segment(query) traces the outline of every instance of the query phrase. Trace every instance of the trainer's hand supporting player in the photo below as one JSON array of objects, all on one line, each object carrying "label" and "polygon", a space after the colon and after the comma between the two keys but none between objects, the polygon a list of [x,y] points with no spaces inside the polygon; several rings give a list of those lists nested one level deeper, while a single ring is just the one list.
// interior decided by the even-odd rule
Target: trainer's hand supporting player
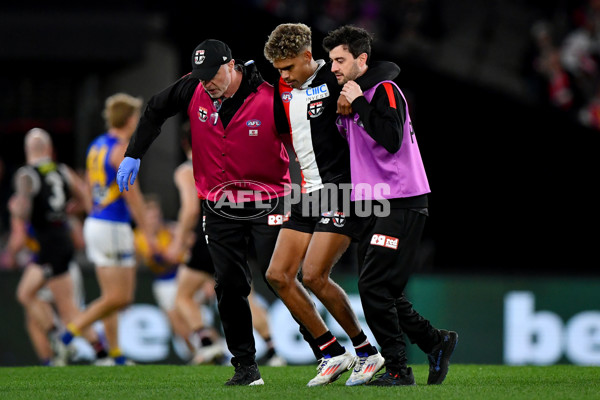
[{"label": "trainer's hand supporting player", "polygon": [[345,96],[348,101],[350,104],[358,97],[363,96],[363,93],[359,85],[354,81],[348,81],[343,87],[341,93],[341,95]]},{"label": "trainer's hand supporting player", "polygon": [[118,169],[117,174],[117,183],[120,191],[123,192],[123,190],[128,191],[129,185],[133,185],[137,176],[139,170],[140,164],[140,159],[136,159],[129,157],[125,157],[121,163]]}]

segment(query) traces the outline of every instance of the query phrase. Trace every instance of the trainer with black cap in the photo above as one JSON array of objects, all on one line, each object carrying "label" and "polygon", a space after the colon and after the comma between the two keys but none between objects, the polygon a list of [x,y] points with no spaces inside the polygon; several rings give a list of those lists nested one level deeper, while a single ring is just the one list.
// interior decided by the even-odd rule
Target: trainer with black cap
[{"label": "trainer with black cap", "polygon": [[[248,263],[254,263],[263,276],[269,264],[283,218],[283,198],[286,188],[291,183],[288,169],[289,159],[280,134],[289,134],[285,113],[273,107],[282,107],[281,101],[274,101],[274,87],[263,80],[253,62],[236,63],[228,46],[219,40],[209,39],[197,45],[192,54],[192,72],[184,76],[168,87],[150,98],[125,154],[117,175],[120,191],[127,190],[136,178],[141,158],[161,131],[161,127],[166,120],[180,112],[186,113],[190,120],[193,168],[198,196],[202,201],[205,220],[204,232],[215,269],[215,287],[220,315],[228,347],[233,356],[231,361],[235,368],[235,374],[225,385],[259,385],[263,383],[255,358],[252,317],[247,298],[250,292],[252,277]],[[284,118],[276,120],[276,115]]]},{"label": "trainer with black cap", "polygon": [[202,43],[194,50],[192,63],[193,69],[191,75],[193,77],[202,80],[209,80],[216,75],[221,65],[225,64],[232,60],[231,50],[229,48],[225,43],[217,40],[208,39]]}]

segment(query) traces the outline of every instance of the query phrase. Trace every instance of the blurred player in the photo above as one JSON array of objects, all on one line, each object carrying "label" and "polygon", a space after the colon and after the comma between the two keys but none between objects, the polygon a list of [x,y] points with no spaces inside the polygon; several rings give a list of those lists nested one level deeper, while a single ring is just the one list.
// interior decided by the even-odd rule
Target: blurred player
[{"label": "blurred player", "polygon": [[[28,226],[27,222],[12,215],[10,219],[10,233],[8,238],[6,247],[2,255],[3,267],[12,268],[20,268],[23,257],[27,257],[26,265],[33,261],[39,251],[39,243],[28,234]],[[26,312],[25,317],[26,328],[34,350],[42,366],[50,366],[59,365],[63,363],[56,359],[53,351],[48,332]],[[38,291],[37,296],[41,301],[38,305],[41,313],[49,320],[54,318],[54,314],[48,298],[51,294],[46,286],[45,286]]]},{"label": "blurred player", "polygon": [[190,352],[194,355],[195,349],[189,339],[191,332],[186,322],[175,307],[175,301],[177,286],[178,265],[183,262],[185,251],[180,252],[173,263],[169,261],[163,255],[172,242],[174,226],[168,224],[164,221],[159,200],[156,196],[145,195],[145,217],[149,228],[156,240],[157,252],[153,253],[150,248],[144,234],[138,229],[134,229],[134,241],[136,251],[140,264],[146,266],[155,275],[152,287],[154,296],[159,307],[164,311],[168,318],[175,335],[179,336],[187,345]]},{"label": "blurred player", "polygon": [[[25,150],[27,165],[19,169],[15,175],[15,193],[9,204],[15,236],[11,245],[16,247],[21,239],[25,243],[26,221],[29,223],[39,247],[36,259],[29,262],[23,273],[17,289],[17,298],[25,309],[29,328],[35,334],[41,332],[57,337],[59,328],[55,322],[52,313],[48,311],[48,304],[38,297],[38,291],[46,284],[50,290],[63,324],[80,315],[79,305],[75,303],[73,282],[71,275],[67,273],[74,254],[74,247],[67,219],[67,202],[72,195],[89,209],[89,198],[76,174],[64,164],[56,164],[52,159],[52,143],[49,134],[42,129],[34,128],[25,135]],[[106,357],[106,352],[92,329],[86,329],[84,334],[96,351],[98,357]],[[61,347],[56,349],[62,359],[61,363],[66,363],[66,351]],[[47,347],[41,356],[47,359]]]},{"label": "blurred player", "polygon": [[95,139],[90,146],[87,155],[87,179],[91,188],[93,204],[92,210],[84,224],[84,234],[88,259],[95,265],[98,281],[101,291],[100,297],[91,303],[85,311],[67,325],[67,330],[61,339],[66,345],[85,328],[102,319],[112,361],[110,364],[125,365],[127,361],[119,346],[118,339],[118,311],[130,304],[134,298],[136,264],[131,221],[132,217],[139,228],[146,236],[153,252],[155,248],[154,241],[145,223],[143,212],[143,199],[138,185],[133,185],[130,191],[121,194],[115,180],[117,168],[122,159],[128,142],[135,129],[140,116],[142,100],[123,93],[118,93],[107,98],[103,115],[109,130]]}]

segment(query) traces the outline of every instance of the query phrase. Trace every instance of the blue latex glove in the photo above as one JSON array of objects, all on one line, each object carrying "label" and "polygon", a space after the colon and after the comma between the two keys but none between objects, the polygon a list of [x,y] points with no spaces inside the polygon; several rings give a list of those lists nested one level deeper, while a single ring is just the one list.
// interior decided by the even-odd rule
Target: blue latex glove
[{"label": "blue latex glove", "polygon": [[125,157],[118,168],[116,180],[120,191],[123,192],[123,190],[128,191],[129,185],[133,185],[139,171],[140,165],[140,159],[136,159],[129,157]]}]

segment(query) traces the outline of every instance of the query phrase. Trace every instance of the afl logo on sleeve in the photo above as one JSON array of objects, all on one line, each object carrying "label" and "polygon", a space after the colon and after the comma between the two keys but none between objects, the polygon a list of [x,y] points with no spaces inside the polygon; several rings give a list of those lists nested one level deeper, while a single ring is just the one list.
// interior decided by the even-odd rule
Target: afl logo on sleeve
[{"label": "afl logo on sleeve", "polygon": [[281,94],[281,98],[284,103],[289,103],[292,99],[292,93],[290,92],[284,92]]}]

